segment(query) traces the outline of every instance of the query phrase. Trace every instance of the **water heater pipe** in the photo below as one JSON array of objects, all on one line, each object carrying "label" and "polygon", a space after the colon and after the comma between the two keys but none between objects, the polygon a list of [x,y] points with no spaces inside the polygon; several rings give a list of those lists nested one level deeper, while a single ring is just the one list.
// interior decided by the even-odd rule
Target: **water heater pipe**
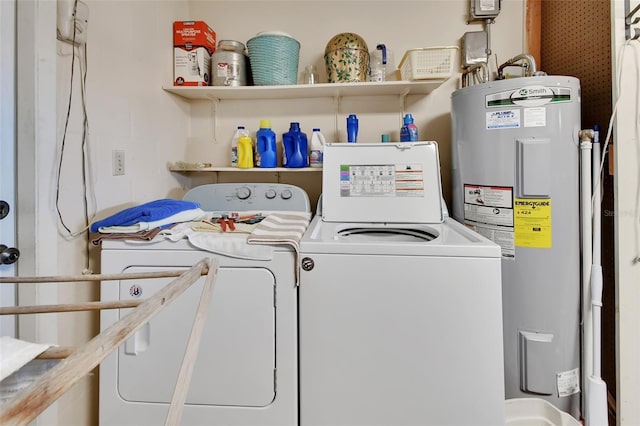
[{"label": "water heater pipe", "polygon": [[606,384],[601,377],[601,315],[603,283],[601,260],[601,184],[601,174],[600,163],[601,149],[598,131],[594,131],[592,156],[593,218],[593,237],[591,279],[591,303],[593,327],[593,361],[592,374],[588,377],[587,388],[587,399],[586,422],[587,426],[608,425],[607,394]]},{"label": "water heater pipe", "polygon": [[[581,235],[581,252],[582,258],[581,271],[582,316],[581,320],[582,328],[582,349],[581,353],[582,363],[581,372],[582,388],[586,390],[586,379],[590,374],[592,370],[592,316],[590,301],[590,285],[592,261],[592,223],[591,200],[591,158],[593,130],[589,129],[579,131],[580,147],[580,213]],[[585,391],[583,395],[583,416],[587,403],[588,397]]]},{"label": "water heater pipe", "polygon": [[[608,422],[606,385],[600,376],[601,348],[600,308],[602,304],[602,272],[600,262],[600,188],[599,183],[600,169],[599,165],[600,157],[599,137],[596,142],[596,133],[590,129],[579,131],[581,155],[581,207],[582,249],[582,297],[583,311],[582,322],[583,326],[582,375],[585,388],[584,409],[583,411],[587,426],[606,426]],[[592,186],[594,203],[592,209]]]},{"label": "water heater pipe", "polygon": [[[472,65],[465,69],[461,77],[462,83],[462,87],[466,87],[470,85],[470,80],[481,83],[485,83],[489,81],[488,67],[486,63],[481,62]],[[479,71],[483,72],[479,77],[478,75]]]},{"label": "water heater pipe", "polygon": [[511,58],[501,65],[499,66],[497,79],[504,79],[503,69],[509,66],[512,66],[521,61],[525,61],[527,63],[524,65],[525,71],[525,76],[531,76],[537,73],[537,68],[535,58],[529,54],[523,53]]}]

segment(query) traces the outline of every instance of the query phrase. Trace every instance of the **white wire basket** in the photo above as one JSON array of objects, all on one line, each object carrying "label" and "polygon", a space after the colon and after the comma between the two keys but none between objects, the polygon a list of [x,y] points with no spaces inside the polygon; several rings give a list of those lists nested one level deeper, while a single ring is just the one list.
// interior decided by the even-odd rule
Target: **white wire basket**
[{"label": "white wire basket", "polygon": [[453,46],[445,47],[432,47],[412,49],[406,51],[399,65],[402,80],[419,80],[442,79],[447,79],[452,76],[456,53],[459,47]]}]

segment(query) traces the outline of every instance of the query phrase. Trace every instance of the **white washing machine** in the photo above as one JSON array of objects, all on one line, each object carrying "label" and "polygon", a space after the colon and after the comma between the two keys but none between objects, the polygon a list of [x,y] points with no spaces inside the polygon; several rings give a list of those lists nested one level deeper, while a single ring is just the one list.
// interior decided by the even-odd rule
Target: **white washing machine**
[{"label": "white washing machine", "polygon": [[328,144],[324,152],[322,203],[301,242],[301,272],[299,298],[300,426],[319,426],[504,425],[504,378],[503,361],[500,247],[448,217],[442,202],[437,144],[430,142],[394,144]]},{"label": "white washing machine", "polygon": [[[281,426],[298,424],[297,367],[297,291],[295,275],[295,252],[283,246],[273,246],[272,260],[254,260],[225,256],[198,249],[185,240],[175,242],[162,240],[146,243],[127,241],[104,240],[102,244],[102,273],[141,272],[164,270],[186,269],[205,257],[216,257],[219,262],[219,271],[183,413],[181,425],[210,425]],[[164,424],[202,289],[203,277],[104,360],[100,367],[100,426],[157,425]],[[201,202],[201,209],[210,212],[285,211],[310,211],[308,196],[301,188],[282,184],[215,184],[198,187],[186,194],[185,199]],[[144,298],[163,288],[172,278],[127,280],[101,283],[101,297],[102,301]],[[102,310],[101,315],[101,331],[126,314],[126,310]],[[243,236],[223,235],[227,238],[247,239]]]}]

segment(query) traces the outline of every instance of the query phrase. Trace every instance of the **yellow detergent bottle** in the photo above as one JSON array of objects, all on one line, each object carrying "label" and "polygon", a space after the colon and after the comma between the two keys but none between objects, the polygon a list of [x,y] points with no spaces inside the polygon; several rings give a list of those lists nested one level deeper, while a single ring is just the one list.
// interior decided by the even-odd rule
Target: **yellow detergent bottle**
[{"label": "yellow detergent bottle", "polygon": [[253,145],[252,138],[246,135],[242,135],[238,140],[238,168],[254,168],[253,157]]}]

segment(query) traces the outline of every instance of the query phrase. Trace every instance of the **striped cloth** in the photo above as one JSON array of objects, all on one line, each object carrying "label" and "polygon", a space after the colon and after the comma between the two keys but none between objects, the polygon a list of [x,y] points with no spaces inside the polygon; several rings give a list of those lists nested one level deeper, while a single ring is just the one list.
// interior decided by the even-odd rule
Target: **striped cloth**
[{"label": "striped cloth", "polygon": [[269,215],[258,224],[248,238],[247,242],[251,244],[283,244],[292,246],[295,250],[297,255],[299,251],[299,243],[310,222],[311,213],[307,212],[288,212],[284,213],[273,213]]},{"label": "striped cloth", "polygon": [[284,213],[273,213],[266,216],[256,227],[247,239],[247,243],[252,244],[280,244],[289,245],[293,247],[295,251],[295,260],[294,273],[296,285],[299,285],[299,278],[300,274],[299,267],[299,258],[300,240],[305,232],[310,223],[311,213],[307,212],[288,212]]}]

